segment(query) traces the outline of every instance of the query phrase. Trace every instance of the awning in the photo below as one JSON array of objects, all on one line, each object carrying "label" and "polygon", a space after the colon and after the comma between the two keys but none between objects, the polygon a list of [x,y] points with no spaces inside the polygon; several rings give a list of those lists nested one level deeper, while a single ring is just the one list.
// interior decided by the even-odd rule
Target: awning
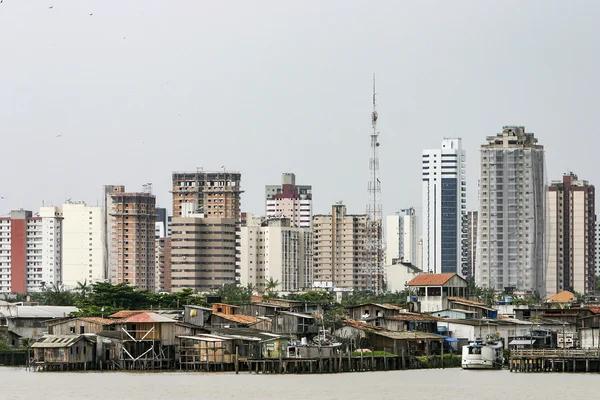
[{"label": "awning", "polygon": [[458,340],[454,338],[448,337],[444,337],[444,340],[447,342],[458,342]]},{"label": "awning", "polygon": [[528,339],[514,339],[508,344],[511,345],[530,345],[537,342],[535,341],[538,339],[532,339],[534,340]]}]

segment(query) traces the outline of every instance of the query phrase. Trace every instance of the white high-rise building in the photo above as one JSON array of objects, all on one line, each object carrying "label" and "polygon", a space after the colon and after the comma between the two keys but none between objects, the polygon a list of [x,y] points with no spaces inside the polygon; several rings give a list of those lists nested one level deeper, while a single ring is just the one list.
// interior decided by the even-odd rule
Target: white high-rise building
[{"label": "white high-rise building", "polygon": [[505,126],[500,134],[487,137],[488,143],[481,146],[480,206],[478,217],[478,234],[475,279],[478,286],[489,287],[500,290],[507,288],[530,293],[536,292],[543,297],[545,293],[545,277],[546,257],[545,234],[545,214],[546,184],[543,146],[539,145],[533,133],[526,133],[523,126]]},{"label": "white high-rise building", "polygon": [[313,238],[311,229],[292,227],[289,219],[270,219],[259,225],[242,226],[241,231],[241,268],[240,283],[244,285],[251,284],[257,287],[259,292],[263,292],[270,279],[280,282],[276,289],[280,292],[294,292],[307,289],[312,286],[313,272]]},{"label": "white high-rise building", "polygon": [[397,260],[417,266],[417,219],[415,210],[412,206],[411,208],[401,210],[395,214],[386,217],[386,264],[389,265],[393,264],[393,260]]},{"label": "white high-rise building", "polygon": [[62,208],[62,284],[68,288],[75,288],[79,282],[89,284],[105,280],[105,256],[104,245],[105,241],[104,232],[104,211],[102,206],[89,206],[84,203],[63,204]]},{"label": "white high-rise building", "polygon": [[49,287],[56,285],[60,286],[62,282],[62,210],[60,207],[40,207],[40,216],[42,220],[42,280],[45,286]]},{"label": "white high-rise building", "polygon": [[466,244],[466,218],[462,218],[466,213],[466,152],[462,148],[462,142],[460,138],[447,138],[442,141],[441,149],[423,150],[422,164],[423,212],[422,220],[423,260],[422,268],[424,272],[437,273],[462,273],[463,253],[462,249]]},{"label": "white high-rise building", "polygon": [[266,218],[285,218],[290,219],[292,226],[307,228],[311,228],[312,218],[312,187],[309,185],[296,185],[295,174],[291,173],[284,173],[282,176],[282,185],[267,185],[265,190]]},{"label": "white high-rise building", "polygon": [[0,218],[0,292],[7,293],[21,293],[38,292],[42,290],[43,286],[42,239],[42,217],[33,216],[31,211],[21,210],[12,210],[10,216]]}]

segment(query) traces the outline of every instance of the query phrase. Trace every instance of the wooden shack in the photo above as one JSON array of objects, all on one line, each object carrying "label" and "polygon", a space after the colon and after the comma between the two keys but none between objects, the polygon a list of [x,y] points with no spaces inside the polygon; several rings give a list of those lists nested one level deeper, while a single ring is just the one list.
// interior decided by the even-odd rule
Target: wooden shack
[{"label": "wooden shack", "polygon": [[52,370],[89,369],[94,367],[96,356],[95,337],[83,335],[46,335],[32,345],[34,358],[33,365],[39,369]]},{"label": "wooden shack", "polygon": [[183,322],[187,324],[193,325],[199,327],[203,327],[207,326],[209,318],[213,311],[213,309],[211,308],[192,305],[185,305],[184,308]]},{"label": "wooden shack", "polygon": [[54,322],[50,322],[48,325],[48,333],[52,335],[63,335],[86,334],[90,333],[92,334],[96,334],[102,331],[114,330],[114,325],[117,321],[113,319],[94,317],[81,317],[77,318],[66,319]]},{"label": "wooden shack", "polygon": [[197,369],[210,371],[211,370],[231,370],[235,361],[235,351],[233,348],[233,339],[225,336],[206,334],[194,336],[183,336],[179,338],[180,344],[178,348],[179,352],[179,362],[182,369]]},{"label": "wooden shack", "polygon": [[273,333],[289,335],[293,336],[297,338],[313,335],[318,333],[318,327],[314,317],[312,315],[283,311],[277,314],[273,319],[272,329]]}]

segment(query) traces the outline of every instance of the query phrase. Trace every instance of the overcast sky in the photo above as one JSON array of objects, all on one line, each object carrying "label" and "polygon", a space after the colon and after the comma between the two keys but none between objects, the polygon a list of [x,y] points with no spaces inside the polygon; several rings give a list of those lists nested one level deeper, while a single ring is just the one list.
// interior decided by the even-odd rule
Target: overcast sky
[{"label": "overcast sky", "polygon": [[280,1],[57,0],[39,1],[5,0],[0,5],[0,197],[0,215],[17,208],[37,210],[43,201],[59,205],[67,198],[97,204],[104,184],[125,184],[130,191],[141,191],[143,183],[152,182],[160,205],[169,207],[172,170],[218,170],[221,166],[242,172],[243,210],[264,213],[264,185],[278,183],[282,172],[295,172],[299,184],[313,184],[314,213],[327,213],[331,204],[342,199],[353,214],[366,212],[372,77],[376,73],[379,104],[380,158],[384,215],[413,205],[421,210],[421,150],[439,147],[443,137],[462,137],[466,148],[470,209],[477,206],[478,149],[488,135],[499,133],[503,125],[524,125],[545,146],[548,179],[558,179],[569,169],[593,183],[600,182],[598,105],[600,60],[600,1],[591,1],[317,1]]}]

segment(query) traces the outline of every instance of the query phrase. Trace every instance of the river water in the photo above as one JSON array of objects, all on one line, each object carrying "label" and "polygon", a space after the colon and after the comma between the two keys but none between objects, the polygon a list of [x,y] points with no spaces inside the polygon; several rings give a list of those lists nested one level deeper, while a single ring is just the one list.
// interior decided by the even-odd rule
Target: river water
[{"label": "river water", "polygon": [[110,372],[29,372],[22,368],[0,367],[0,400],[23,399],[53,400],[58,399],[119,399],[123,400],[154,399],[208,399],[212,400],[233,399],[256,400],[276,399],[295,400],[323,399],[366,400],[409,399],[413,400],[436,399],[487,400],[504,398],[514,400],[597,398],[600,387],[599,376],[594,374],[512,373],[505,371],[464,371],[460,369],[444,369],[350,373],[326,375],[267,375],[223,373],[146,372],[138,373]]}]

